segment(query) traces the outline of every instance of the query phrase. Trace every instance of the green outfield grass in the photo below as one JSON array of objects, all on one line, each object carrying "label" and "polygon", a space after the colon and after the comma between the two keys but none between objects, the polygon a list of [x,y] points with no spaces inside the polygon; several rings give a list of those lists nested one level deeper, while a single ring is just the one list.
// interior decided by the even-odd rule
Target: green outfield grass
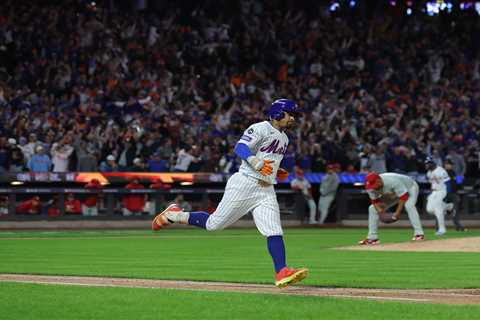
[{"label": "green outfield grass", "polygon": [[2,297],[0,301],[1,319],[8,320],[28,319],[43,320],[95,319],[99,320],[186,319],[320,319],[373,319],[404,320],[433,319],[437,320],[476,319],[480,311],[480,307],[384,302],[361,300],[255,294],[227,293],[150,289],[108,288],[68,286],[0,283],[0,293]]},{"label": "green outfield grass", "polygon": [[[273,284],[273,269],[264,238],[255,230],[233,229],[212,233],[196,229],[168,229],[156,234],[146,231],[24,232],[0,232],[0,273],[14,273],[105,276],[162,279],[181,279]],[[310,297],[294,297],[248,294],[195,292],[153,289],[98,288],[0,283],[0,310],[9,310],[10,319],[55,319],[47,314],[54,311],[57,319],[160,319],[159,312],[172,318],[203,318],[332,319],[474,319],[480,312],[480,306],[448,306]],[[310,268],[310,276],[301,284],[313,286],[382,288],[480,288],[480,255],[475,253],[366,252],[332,250],[336,247],[352,245],[365,236],[366,229],[286,229],[285,236],[288,263],[292,266],[304,266]],[[411,229],[383,229],[380,234],[382,242],[406,242],[411,238]],[[480,230],[463,233],[450,232],[445,238],[480,236]],[[215,304],[215,307],[204,308],[202,302]],[[435,238],[430,229],[426,238]],[[178,300],[179,308],[170,299]],[[36,313],[34,318],[24,312]]]}]

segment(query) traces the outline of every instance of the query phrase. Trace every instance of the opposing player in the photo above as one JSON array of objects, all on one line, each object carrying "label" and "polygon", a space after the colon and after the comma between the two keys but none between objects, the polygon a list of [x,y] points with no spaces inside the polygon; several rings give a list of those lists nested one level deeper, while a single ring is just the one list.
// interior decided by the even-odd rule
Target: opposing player
[{"label": "opposing player", "polygon": [[267,238],[267,246],[274,263],[275,273],[275,286],[280,287],[285,287],[304,279],[308,273],[308,268],[292,269],[286,266],[285,250],[278,202],[273,185],[277,183],[275,179],[284,180],[288,177],[288,172],[278,167],[287,149],[289,140],[284,130],[293,125],[296,115],[299,111],[297,104],[293,101],[288,99],[279,99],[272,103],[268,112],[269,120],[253,124],[243,134],[235,147],[235,153],[243,160],[238,172],[232,175],[228,180],[223,198],[214,213],[210,215],[206,212],[185,212],[175,204],[171,205],[153,219],[152,224],[152,230],[158,230],[173,223],[187,224],[203,228],[209,231],[221,230],[227,227],[249,212],[252,212],[255,224],[260,233]]},{"label": "opposing player", "polygon": [[339,184],[339,180],[337,175],[335,172],[335,165],[329,164],[326,168],[326,175],[322,178],[320,186],[320,195],[318,205],[319,210],[320,214],[319,224],[323,224],[328,216],[331,204],[335,198]]},{"label": "opposing player", "polygon": [[424,234],[423,230],[416,206],[417,199],[419,191],[419,186],[413,179],[405,175],[394,173],[387,173],[379,174],[375,172],[370,172],[365,179],[365,187],[372,203],[369,207],[369,230],[367,238],[359,242],[360,245],[374,245],[380,243],[377,232],[379,216],[384,220],[383,216],[387,215],[386,210],[397,204],[395,211],[390,219],[398,220],[403,209],[407,211],[408,217],[414,230],[413,241],[419,241],[424,240]]},{"label": "opposing player", "polygon": [[436,232],[437,237],[446,234],[445,217],[446,212],[454,209],[453,203],[447,203],[443,200],[447,197],[447,188],[450,188],[450,178],[446,170],[442,167],[437,165],[431,157],[427,157],[425,161],[425,165],[427,169],[427,178],[431,185],[431,192],[427,199],[427,204],[426,209],[428,213],[435,215],[438,228]]},{"label": "opposing player", "polygon": [[313,199],[310,182],[306,178],[305,180],[304,171],[300,167],[296,167],[294,171],[295,171],[295,178],[291,181],[290,185],[292,189],[301,192],[303,196],[305,201],[309,207],[309,224],[316,224],[317,222],[316,218],[317,208],[314,200]]}]

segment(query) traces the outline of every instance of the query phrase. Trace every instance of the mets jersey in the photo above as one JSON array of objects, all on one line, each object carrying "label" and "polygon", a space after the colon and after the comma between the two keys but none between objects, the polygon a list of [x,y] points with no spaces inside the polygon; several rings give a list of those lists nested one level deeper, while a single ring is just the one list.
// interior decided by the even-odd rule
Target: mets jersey
[{"label": "mets jersey", "polygon": [[276,174],[282,160],[286,152],[289,140],[286,134],[282,131],[280,131],[272,126],[269,121],[263,121],[252,125],[246,130],[238,142],[248,146],[252,154],[261,160],[273,160],[272,166],[273,172],[270,176],[264,176],[250,166],[247,161],[243,160],[239,170],[240,173],[247,175],[266,182],[270,184],[276,184]]},{"label": "mets jersey", "polygon": [[447,188],[445,183],[450,180],[450,178],[447,172],[443,167],[437,166],[434,170],[430,170],[427,172],[427,176],[428,180],[431,184],[431,189],[434,191],[447,191]]},{"label": "mets jersey", "polygon": [[382,189],[378,190],[372,189],[367,191],[372,203],[385,202],[390,202],[393,200],[399,200],[397,199],[407,200],[409,191],[416,183],[413,179],[405,175],[394,173],[383,173],[379,175],[383,181],[383,185]]}]

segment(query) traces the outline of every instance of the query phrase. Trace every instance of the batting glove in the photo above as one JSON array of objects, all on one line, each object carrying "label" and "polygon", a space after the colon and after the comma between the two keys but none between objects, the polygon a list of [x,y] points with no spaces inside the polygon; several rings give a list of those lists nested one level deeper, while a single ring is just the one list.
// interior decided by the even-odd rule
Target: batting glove
[{"label": "batting glove", "polygon": [[286,169],[279,168],[277,172],[277,178],[279,181],[283,181],[287,179],[289,175],[288,171],[284,170]]}]

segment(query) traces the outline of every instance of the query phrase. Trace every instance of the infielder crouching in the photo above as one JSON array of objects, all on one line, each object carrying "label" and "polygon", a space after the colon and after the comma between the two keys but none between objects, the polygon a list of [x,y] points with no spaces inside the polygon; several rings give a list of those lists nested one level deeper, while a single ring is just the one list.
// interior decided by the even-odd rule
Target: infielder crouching
[{"label": "infielder crouching", "polygon": [[369,226],[369,230],[367,238],[359,242],[360,245],[374,245],[380,243],[377,232],[378,228],[378,224],[379,216],[383,221],[387,214],[386,210],[397,204],[397,206],[391,218],[394,221],[398,220],[403,209],[407,211],[408,217],[414,230],[414,235],[412,239],[414,241],[424,240],[424,234],[423,230],[416,206],[419,190],[418,184],[411,178],[405,175],[394,173],[386,173],[380,174],[372,172],[365,177],[365,187],[372,203],[369,207],[369,216],[368,220]]},{"label": "infielder crouching", "polygon": [[262,235],[267,238],[267,246],[275,267],[275,286],[280,287],[285,287],[304,279],[308,273],[308,268],[293,269],[286,267],[285,249],[279,207],[273,185],[276,184],[276,177],[280,180],[288,179],[288,172],[278,167],[287,149],[289,140],[284,130],[294,124],[294,116],[299,112],[297,104],[293,100],[279,99],[272,103],[268,113],[270,120],[253,124],[244,133],[235,147],[235,152],[242,160],[239,171],[231,176],[227,183],[224,195],[215,212],[209,216],[207,212],[185,212],[176,204],[171,205],[153,219],[152,224],[152,230],[158,230],[172,223],[183,223],[203,228],[209,231],[220,230],[227,227],[251,211],[256,226]]}]

